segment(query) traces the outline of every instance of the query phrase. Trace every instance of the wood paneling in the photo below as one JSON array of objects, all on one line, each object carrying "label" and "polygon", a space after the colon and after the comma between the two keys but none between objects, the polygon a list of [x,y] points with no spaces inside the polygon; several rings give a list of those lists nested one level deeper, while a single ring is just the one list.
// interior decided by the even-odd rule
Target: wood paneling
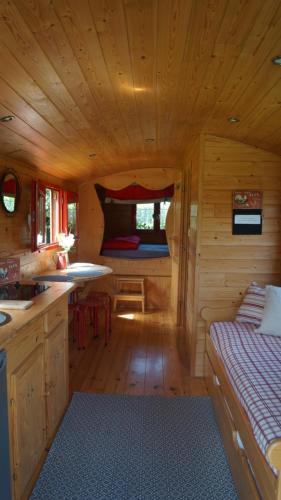
[{"label": "wood paneling", "polygon": [[0,178],[8,168],[14,170],[18,177],[20,185],[21,194],[18,209],[14,216],[7,216],[0,206],[0,258],[5,257],[12,256],[20,258],[21,272],[21,278],[28,278],[33,274],[38,274],[49,268],[55,268],[55,262],[53,259],[54,251],[40,252],[31,253],[31,221],[30,217],[31,209],[31,187],[32,179],[37,179],[38,175],[42,180],[48,181],[54,184],[63,185],[70,190],[75,187],[71,184],[65,184],[55,177],[36,172],[22,163],[9,159],[4,159],[0,158]]},{"label": "wood paneling", "polygon": [[[204,307],[223,307],[230,310],[234,306],[238,306],[247,287],[252,280],[265,285],[271,283],[280,285],[281,279],[281,202],[281,157],[238,142],[207,135],[201,138],[201,150],[198,145],[196,149],[198,155],[191,187],[195,181],[195,190],[201,200],[199,218],[197,222],[198,231],[196,244],[194,244],[194,230],[190,234],[189,287],[196,291],[188,293],[187,303],[188,330],[193,356],[192,364],[193,370],[197,375],[202,375],[205,338],[205,326],[200,317],[200,310]],[[232,235],[232,191],[238,189],[259,189],[263,191],[264,223],[263,234],[258,236],[242,236]],[[190,159],[187,158],[186,169],[190,168]],[[195,285],[193,278],[195,273]]]},{"label": "wood paneling", "polygon": [[[58,0],[51,2],[44,0],[2,0],[0,4],[0,115],[15,114],[16,120],[1,125],[0,152],[12,158],[25,161],[44,171],[79,182],[84,178],[139,168],[164,167],[177,167],[183,165],[186,149],[202,131],[246,142],[281,154],[280,133],[280,67],[272,65],[271,58],[280,52],[281,6],[279,0],[200,0],[98,0],[94,2],[70,0]],[[240,123],[232,125],[226,120],[229,115],[240,116]],[[88,157],[94,151],[96,158]]]}]

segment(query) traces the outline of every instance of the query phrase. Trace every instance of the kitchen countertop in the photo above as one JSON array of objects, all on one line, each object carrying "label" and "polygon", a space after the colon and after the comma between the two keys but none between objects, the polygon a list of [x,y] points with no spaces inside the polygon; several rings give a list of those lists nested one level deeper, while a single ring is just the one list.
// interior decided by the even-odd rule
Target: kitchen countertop
[{"label": "kitchen countertop", "polygon": [[76,287],[75,283],[63,282],[51,282],[53,283],[45,282],[50,288],[32,299],[33,304],[29,309],[23,310],[14,310],[2,309],[6,312],[13,318],[7,325],[0,326],[0,347],[2,347],[4,343],[6,343],[16,336],[19,330],[27,325],[36,318],[44,314],[59,300],[64,296],[70,294]]},{"label": "kitchen countertop", "polygon": [[44,280],[51,282],[57,281],[62,282],[66,281],[69,282],[75,282],[80,284],[86,282],[102,278],[107,275],[113,272],[112,268],[106,266],[89,263],[77,263],[71,265],[65,269],[59,270],[54,270],[37,275],[32,278],[34,280],[40,282]]}]

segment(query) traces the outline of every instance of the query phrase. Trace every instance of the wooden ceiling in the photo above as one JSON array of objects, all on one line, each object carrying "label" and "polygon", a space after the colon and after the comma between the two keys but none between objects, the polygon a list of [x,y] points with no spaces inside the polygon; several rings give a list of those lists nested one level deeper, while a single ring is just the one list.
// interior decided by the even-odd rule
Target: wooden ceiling
[{"label": "wooden ceiling", "polygon": [[[202,131],[243,141],[281,154],[281,67],[272,65],[271,58],[281,53],[281,0],[13,0],[0,0],[0,116],[12,114],[16,117],[13,121],[0,125],[0,154],[26,162],[58,177],[80,181],[88,177],[131,169],[149,167],[181,167],[187,149],[196,135]],[[240,123],[230,124],[226,119],[231,115],[239,116]]]}]

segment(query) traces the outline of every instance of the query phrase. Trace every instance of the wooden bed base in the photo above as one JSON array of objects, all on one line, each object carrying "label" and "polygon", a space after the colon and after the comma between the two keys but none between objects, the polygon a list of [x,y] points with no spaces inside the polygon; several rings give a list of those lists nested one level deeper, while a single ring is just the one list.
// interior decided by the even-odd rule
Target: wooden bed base
[{"label": "wooden bed base", "polygon": [[[275,476],[260,449],[254,437],[249,420],[232,387],[223,364],[214,347],[209,335],[207,334],[205,364],[205,377],[209,393],[212,399],[216,415],[235,482],[240,498],[244,500],[253,500],[261,498],[265,500],[281,500],[281,484],[280,477]],[[281,439],[276,439],[267,447],[267,456],[271,465],[281,471]],[[205,308],[201,312],[202,318],[207,322],[208,330],[211,322],[229,320],[230,311]]]}]

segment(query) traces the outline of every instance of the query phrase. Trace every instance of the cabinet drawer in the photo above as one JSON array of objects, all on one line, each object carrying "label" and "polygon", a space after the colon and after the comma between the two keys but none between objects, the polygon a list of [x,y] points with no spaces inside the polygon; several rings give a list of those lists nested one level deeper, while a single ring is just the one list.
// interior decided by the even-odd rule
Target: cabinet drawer
[{"label": "cabinet drawer", "polygon": [[239,434],[224,395],[221,390],[219,380],[215,373],[207,355],[206,356],[206,375],[209,393],[212,399],[216,415],[222,436],[225,450],[231,467],[235,483],[241,500],[259,500],[259,496],[257,486]]},{"label": "cabinet drawer", "polygon": [[67,301],[64,297],[64,299],[60,301],[56,304],[45,314],[44,323],[44,329],[46,333],[49,333],[56,328],[57,325],[63,320],[67,319],[68,315],[68,308]]},{"label": "cabinet drawer", "polygon": [[43,342],[44,333],[43,322],[43,317],[39,317],[23,328],[21,329],[16,338],[11,341],[6,347],[8,355],[7,360],[7,370],[9,374],[22,363],[25,359],[33,350],[36,346]]}]

